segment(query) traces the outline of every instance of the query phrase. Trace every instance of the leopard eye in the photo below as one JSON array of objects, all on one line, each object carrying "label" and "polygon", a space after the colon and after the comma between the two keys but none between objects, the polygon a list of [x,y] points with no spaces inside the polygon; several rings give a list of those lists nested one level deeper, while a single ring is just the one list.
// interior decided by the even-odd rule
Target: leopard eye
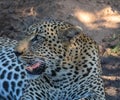
[{"label": "leopard eye", "polygon": [[43,43],[45,41],[45,37],[38,35],[36,35],[32,40],[32,42],[36,42]]},{"label": "leopard eye", "polygon": [[37,34],[39,30],[38,29],[38,28],[31,26],[26,30],[27,35],[36,34]]}]

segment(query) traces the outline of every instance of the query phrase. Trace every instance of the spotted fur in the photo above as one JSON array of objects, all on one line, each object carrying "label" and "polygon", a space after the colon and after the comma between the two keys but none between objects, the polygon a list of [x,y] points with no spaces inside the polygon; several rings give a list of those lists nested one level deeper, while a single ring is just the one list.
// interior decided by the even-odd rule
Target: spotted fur
[{"label": "spotted fur", "polygon": [[25,66],[27,66],[27,64],[20,60],[16,54],[15,53],[15,49],[14,49],[17,43],[17,41],[13,40],[11,40],[7,38],[0,37],[0,100],[19,100],[22,95],[24,88],[26,88],[27,84],[30,79],[32,79],[29,75],[25,69]]},{"label": "spotted fur", "polygon": [[[24,53],[20,56],[25,61],[29,62],[29,60],[38,58],[43,59],[43,60],[46,64],[46,68],[41,77],[29,83],[29,87],[25,89],[23,96],[22,95],[21,100],[84,100],[105,100],[104,88],[103,87],[103,82],[101,78],[101,67],[98,52],[98,47],[95,41],[90,38],[90,37],[86,36],[80,28],[80,27],[73,25],[63,21],[49,20],[47,20],[30,26],[28,30],[28,36],[19,42],[16,48],[16,50],[20,53]],[[27,45],[22,45],[24,43]]]}]

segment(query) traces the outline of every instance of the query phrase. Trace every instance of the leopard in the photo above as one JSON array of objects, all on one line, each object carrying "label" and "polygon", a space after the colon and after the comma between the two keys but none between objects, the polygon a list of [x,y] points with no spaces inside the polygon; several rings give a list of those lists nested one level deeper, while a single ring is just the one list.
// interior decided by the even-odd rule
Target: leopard
[{"label": "leopard", "polygon": [[23,61],[17,58],[20,57],[18,56],[20,55],[15,52],[15,46],[17,45],[18,41],[16,40],[11,39],[3,37],[0,37],[0,100],[19,100],[22,95],[24,88],[26,88],[27,84],[29,81],[30,80],[35,79],[33,78],[37,78],[37,76],[33,76],[28,73],[25,67],[29,66],[28,64]]},{"label": "leopard", "polygon": [[[20,40],[15,49],[20,54],[20,58],[30,64],[39,64],[35,66],[39,68],[37,71],[33,69],[29,68],[26,70],[32,74],[41,74],[39,78],[32,80],[29,82],[29,86],[24,90],[23,95],[22,95],[20,100],[105,100],[104,84],[102,78],[101,79],[102,71],[100,61],[98,45],[92,38],[84,33],[80,26],[74,25],[68,22],[59,20],[50,19],[48,20],[44,20],[36,23],[29,26],[26,33],[26,37],[21,40]],[[41,62],[45,63],[45,66],[41,67],[40,64]]]}]

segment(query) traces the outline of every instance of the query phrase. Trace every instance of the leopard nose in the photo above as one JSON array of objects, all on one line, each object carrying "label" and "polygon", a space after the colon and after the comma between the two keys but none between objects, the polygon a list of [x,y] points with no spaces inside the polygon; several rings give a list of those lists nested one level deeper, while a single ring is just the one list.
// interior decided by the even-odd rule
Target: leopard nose
[{"label": "leopard nose", "polygon": [[22,52],[14,51],[15,55],[18,56],[22,55],[24,53]]}]

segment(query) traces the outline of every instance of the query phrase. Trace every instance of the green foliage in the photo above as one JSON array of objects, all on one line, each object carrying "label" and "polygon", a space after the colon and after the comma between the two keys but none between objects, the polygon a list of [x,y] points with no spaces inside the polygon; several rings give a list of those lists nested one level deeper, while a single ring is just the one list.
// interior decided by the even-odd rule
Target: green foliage
[{"label": "green foliage", "polygon": [[115,53],[120,54],[120,43],[119,43],[112,49],[110,50]]}]

